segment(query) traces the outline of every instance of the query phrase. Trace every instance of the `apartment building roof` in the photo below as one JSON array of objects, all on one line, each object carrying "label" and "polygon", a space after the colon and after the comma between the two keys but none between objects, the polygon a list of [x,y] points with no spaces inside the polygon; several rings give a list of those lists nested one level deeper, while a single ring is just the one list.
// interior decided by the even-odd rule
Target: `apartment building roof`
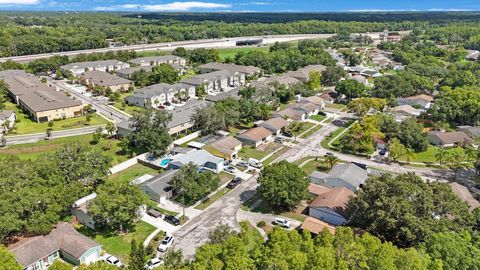
[{"label": "apartment building roof", "polygon": [[94,70],[85,72],[81,75],[80,76],[85,79],[91,81],[96,85],[101,85],[106,87],[113,86],[128,84],[132,84],[132,81],[125,79],[109,73],[101,71]]}]

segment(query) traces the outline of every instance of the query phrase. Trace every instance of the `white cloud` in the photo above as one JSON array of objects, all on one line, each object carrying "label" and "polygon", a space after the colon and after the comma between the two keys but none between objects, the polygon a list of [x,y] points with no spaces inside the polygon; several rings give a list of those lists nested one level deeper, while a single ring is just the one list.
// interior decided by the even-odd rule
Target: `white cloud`
[{"label": "white cloud", "polygon": [[229,8],[233,6],[229,4],[221,4],[217,3],[205,2],[190,1],[188,2],[174,2],[165,4],[149,5],[143,5],[142,8],[147,11],[189,11],[193,9],[210,9]]},{"label": "white cloud", "polygon": [[450,9],[434,8],[430,8],[432,9],[428,9],[428,11],[453,11],[451,12],[460,11],[473,11],[470,9]]},{"label": "white cloud", "polygon": [[39,4],[40,2],[40,0],[0,0],[0,5],[32,5]]},{"label": "white cloud", "polygon": [[126,5],[121,5],[120,8],[129,9],[141,8],[141,5],[135,4],[124,4]]},{"label": "white cloud", "polygon": [[414,11],[418,11],[420,10],[412,9],[377,9],[357,9],[355,10],[344,10],[347,12],[397,12]]}]

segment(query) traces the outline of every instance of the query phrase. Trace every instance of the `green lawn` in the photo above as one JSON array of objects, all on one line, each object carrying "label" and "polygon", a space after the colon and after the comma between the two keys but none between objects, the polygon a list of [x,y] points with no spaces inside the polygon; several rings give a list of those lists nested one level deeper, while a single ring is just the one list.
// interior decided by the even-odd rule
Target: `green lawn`
[{"label": "green lawn", "polygon": [[[291,211],[286,212],[278,211],[279,210],[273,207],[267,202],[261,199],[261,195],[258,193],[256,193],[242,205],[241,206],[242,209],[246,211],[250,211],[259,213],[279,215],[294,219],[303,222],[306,217],[305,215]],[[254,203],[258,201],[258,200],[262,200],[261,201],[255,208],[251,209],[250,209],[253,205]]]},{"label": "green lawn", "polygon": [[316,121],[320,121],[319,122],[325,119],[326,117],[326,116],[318,114],[317,115],[313,115],[309,117],[311,119]]},{"label": "green lawn", "polygon": [[138,177],[142,176],[146,174],[156,175],[160,172],[159,171],[148,167],[141,164],[137,164],[135,165],[130,167],[122,171],[117,173],[110,176],[109,180],[112,181],[116,181],[129,182],[134,179]]},{"label": "green lawn", "polygon": [[[431,163],[437,163],[435,156],[436,150],[437,152],[438,147],[430,145],[427,149],[426,151],[417,153],[414,152],[408,155],[406,155],[402,156],[399,160],[404,161],[416,162]],[[455,151],[461,152],[465,152],[463,148],[458,147],[453,149],[455,149]]]},{"label": "green lawn", "polygon": [[[66,145],[79,142],[78,143],[91,146],[92,135],[82,135],[78,136],[74,136],[70,137],[58,138],[51,140],[42,140],[36,143],[13,145],[5,147],[0,149],[0,157],[5,157],[14,155],[22,159],[35,159],[44,154],[54,152]],[[112,158],[112,163],[115,165],[129,159],[129,157],[122,154],[119,145],[120,141],[112,139],[108,140],[102,139],[99,143],[92,146],[99,149],[101,149],[103,153]]]},{"label": "green lawn", "polygon": [[230,181],[234,178],[234,175],[231,174],[224,171],[222,171],[218,173],[218,177],[219,176],[221,181],[220,184],[221,185],[226,183]]},{"label": "green lawn", "polygon": [[224,189],[221,189],[208,198],[202,201],[201,203],[194,207],[195,209],[202,210],[206,209],[209,206],[218,200],[230,191],[232,191],[231,190],[227,188],[222,188]]},{"label": "green lawn", "polygon": [[147,206],[152,208],[156,210],[165,215],[171,215],[176,216],[180,213],[173,211],[172,211],[159,207],[156,202],[152,201],[153,200],[148,200],[147,202]]},{"label": "green lawn", "polygon": [[[15,125],[16,129],[8,135],[17,135],[37,133],[45,133],[48,128],[48,122],[38,123],[29,118],[29,117],[14,104],[8,101],[5,105],[7,110],[14,110],[17,116],[17,121]],[[91,114],[92,117],[90,122],[87,125],[86,120],[86,116],[84,116],[54,121],[53,131],[71,129],[97,125],[106,124],[108,121],[97,114]]]},{"label": "green lawn", "polygon": [[245,160],[248,160],[248,158],[253,158],[259,160],[268,155],[268,153],[261,151],[251,147],[252,146],[244,146],[240,151],[238,155]]},{"label": "green lawn", "polygon": [[80,232],[92,238],[96,241],[102,244],[103,249],[108,253],[113,255],[117,257],[124,263],[128,262],[128,259],[131,245],[131,241],[134,240],[138,243],[143,243],[146,238],[157,228],[140,220],[127,234],[120,234],[119,236],[117,232],[105,233],[96,232],[90,229],[83,226],[77,228]]},{"label": "green lawn", "polygon": [[302,133],[311,128],[314,126],[315,126],[315,124],[307,122],[302,122],[302,127],[300,131],[299,130],[298,135],[302,134]]},{"label": "green lawn", "polygon": [[225,60],[227,57],[233,59],[238,52],[242,52],[259,51],[267,52],[269,51],[269,47],[238,47],[240,48],[235,48],[219,49],[219,55],[221,59],[221,60]]},{"label": "green lawn", "polygon": [[285,145],[282,149],[276,152],[268,158],[262,162],[264,166],[268,165],[281,155],[291,149]]},{"label": "green lawn", "polygon": [[325,172],[329,171],[329,165],[325,162],[324,162],[322,158],[317,159],[319,160],[312,160],[306,163],[302,168],[303,171],[308,175],[315,171],[321,171]]},{"label": "green lawn", "polygon": [[322,125],[318,125],[314,127],[307,132],[306,132],[300,136],[300,138],[305,139],[307,138],[322,128]]},{"label": "green lawn", "polygon": [[327,109],[328,108],[343,109],[347,108],[347,106],[343,104],[334,103],[332,104],[326,104]]}]

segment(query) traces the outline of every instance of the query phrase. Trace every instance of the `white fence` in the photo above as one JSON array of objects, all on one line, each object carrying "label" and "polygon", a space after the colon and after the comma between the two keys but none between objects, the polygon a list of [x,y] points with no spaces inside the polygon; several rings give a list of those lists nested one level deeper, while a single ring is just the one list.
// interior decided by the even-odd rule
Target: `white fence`
[{"label": "white fence", "polygon": [[199,137],[200,133],[200,131],[197,131],[174,141],[173,144],[174,145],[181,145],[198,137]]},{"label": "white fence", "polygon": [[124,170],[138,163],[138,159],[140,158],[144,158],[145,160],[147,153],[143,153],[119,164],[114,166],[111,168],[110,169],[111,174],[114,174]]}]

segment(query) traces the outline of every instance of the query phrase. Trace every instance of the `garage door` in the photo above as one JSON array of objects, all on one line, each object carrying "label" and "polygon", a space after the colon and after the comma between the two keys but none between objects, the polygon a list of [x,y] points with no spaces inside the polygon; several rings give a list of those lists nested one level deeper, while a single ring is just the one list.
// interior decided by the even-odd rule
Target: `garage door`
[{"label": "garage door", "polygon": [[95,252],[91,254],[86,257],[85,258],[85,264],[89,265],[91,263],[98,261],[98,257],[96,252]]}]

